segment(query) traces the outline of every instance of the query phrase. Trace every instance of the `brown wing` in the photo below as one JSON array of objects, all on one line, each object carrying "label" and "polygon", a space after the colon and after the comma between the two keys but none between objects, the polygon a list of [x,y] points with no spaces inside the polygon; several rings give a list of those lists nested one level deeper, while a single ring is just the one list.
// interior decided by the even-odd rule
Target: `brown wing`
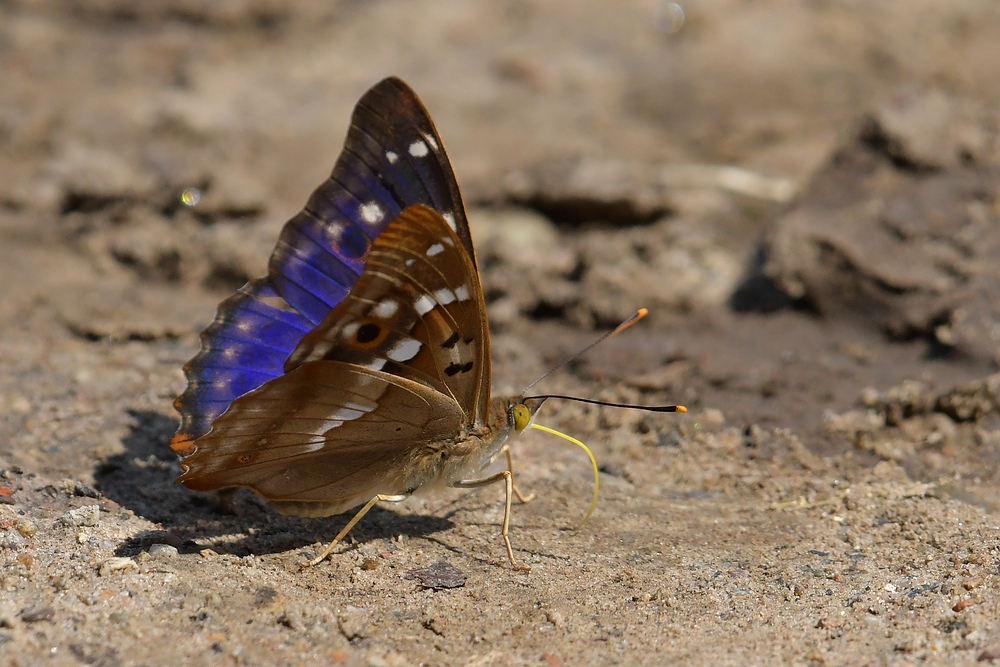
[{"label": "brown wing", "polygon": [[397,373],[455,399],[467,416],[467,425],[477,427],[487,423],[490,382],[489,334],[482,292],[477,271],[461,240],[440,213],[421,204],[406,208],[374,241],[364,270],[348,296],[328,314],[324,320],[303,338],[284,366],[287,371],[323,360],[336,360]]},{"label": "brown wing", "polygon": [[329,504],[326,513],[346,510],[380,493],[405,494],[424,481],[405,477],[406,463],[423,443],[439,442],[458,435],[466,418],[455,400],[419,383],[384,372],[335,361],[309,362],[237,399],[227,411],[216,420],[210,433],[198,440],[196,452],[182,461],[184,473],[179,480],[195,490],[212,490],[236,486],[248,486],[269,500]]}]

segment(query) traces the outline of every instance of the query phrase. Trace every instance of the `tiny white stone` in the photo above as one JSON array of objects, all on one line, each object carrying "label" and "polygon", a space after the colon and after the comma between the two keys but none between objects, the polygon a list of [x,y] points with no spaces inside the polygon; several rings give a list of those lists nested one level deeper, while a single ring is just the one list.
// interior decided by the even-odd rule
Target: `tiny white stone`
[{"label": "tiny white stone", "polygon": [[411,156],[419,158],[427,156],[429,152],[427,144],[424,141],[418,140],[410,144],[408,151]]},{"label": "tiny white stone", "polygon": [[384,212],[377,202],[369,202],[361,206],[359,210],[362,219],[366,222],[373,225],[382,221],[384,217]]},{"label": "tiny white stone", "polygon": [[426,251],[427,257],[432,257],[444,251],[444,245],[440,243],[435,243]]},{"label": "tiny white stone", "polygon": [[435,299],[442,305],[446,305],[456,300],[456,294],[447,288],[443,288],[434,292]]},{"label": "tiny white stone", "polygon": [[374,316],[384,319],[391,317],[397,312],[399,305],[397,301],[387,298],[378,303],[371,311]]},{"label": "tiny white stone", "polygon": [[398,362],[403,362],[408,361],[415,357],[419,351],[422,345],[418,340],[406,338],[401,340],[388,352],[387,356],[391,359]]},{"label": "tiny white stone", "polygon": [[395,164],[398,159],[398,154],[393,151],[386,151],[385,155],[390,164]]},{"label": "tiny white stone", "polygon": [[458,301],[465,301],[469,299],[469,292],[467,286],[464,285],[457,288],[454,293]]},{"label": "tiny white stone", "polygon": [[429,295],[423,294],[414,301],[414,307],[420,316],[424,315],[430,311],[435,307],[436,303]]}]

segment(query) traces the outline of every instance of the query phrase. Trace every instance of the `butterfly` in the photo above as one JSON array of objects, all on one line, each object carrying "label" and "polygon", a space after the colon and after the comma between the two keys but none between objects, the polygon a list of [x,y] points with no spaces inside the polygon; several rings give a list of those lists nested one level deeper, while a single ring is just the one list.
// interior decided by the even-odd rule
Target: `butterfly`
[{"label": "butterfly", "polygon": [[[180,482],[197,491],[249,487],[283,513],[312,517],[327,516],[362,507],[324,552],[304,565],[320,563],[377,501],[401,501],[421,486],[436,483],[465,489],[503,482],[507,499],[501,533],[511,566],[520,569],[508,537],[512,494],[524,499],[514,485],[508,438],[527,429],[546,396],[491,398],[490,342],[485,303],[464,205],[445,147],[425,107],[407,84],[391,76],[372,87],[356,104],[343,150],[329,178],[314,191],[303,210],[284,225],[269,263],[267,276],[251,281],[220,305],[214,320],[201,335],[201,350],[184,368],[189,385],[174,403],[182,419],[170,447],[182,457]],[[502,453],[507,453],[507,469],[484,477],[482,471]]]}]

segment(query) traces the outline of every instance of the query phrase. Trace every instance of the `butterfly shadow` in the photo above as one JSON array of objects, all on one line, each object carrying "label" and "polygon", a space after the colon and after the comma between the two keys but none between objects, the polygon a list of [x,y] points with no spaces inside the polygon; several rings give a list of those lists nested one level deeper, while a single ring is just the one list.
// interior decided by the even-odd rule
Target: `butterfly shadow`
[{"label": "butterfly shadow", "polygon": [[[318,519],[284,516],[271,509],[266,501],[246,490],[206,493],[194,492],[175,482],[181,471],[176,455],[169,449],[169,440],[177,428],[177,420],[153,411],[129,410],[130,432],[121,440],[125,451],[102,461],[95,473],[95,481],[104,496],[141,517],[160,526],[158,530],[144,531],[125,540],[117,549],[117,555],[134,556],[154,542],[166,542],[178,547],[182,553],[196,553],[206,548],[238,555],[280,553],[331,540],[352,517],[351,513]],[[363,543],[399,537],[424,537],[450,529],[455,524],[447,518],[403,513],[384,506],[375,506],[350,533],[347,541]]]}]

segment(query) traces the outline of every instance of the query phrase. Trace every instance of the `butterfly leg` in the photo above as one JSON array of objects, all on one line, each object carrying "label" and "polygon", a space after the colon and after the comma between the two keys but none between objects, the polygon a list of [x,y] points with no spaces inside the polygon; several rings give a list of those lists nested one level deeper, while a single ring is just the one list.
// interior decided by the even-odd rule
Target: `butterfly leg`
[{"label": "butterfly leg", "polygon": [[513,457],[509,445],[504,444],[503,451],[505,452],[508,464],[508,470],[510,471],[512,478],[512,485],[513,491],[521,503],[527,503],[536,497],[534,493],[532,493],[527,496],[524,495],[513,481],[514,470]]},{"label": "butterfly leg", "polygon": [[481,487],[493,484],[503,480],[505,484],[506,493],[505,512],[503,520],[501,534],[503,538],[511,565],[517,570],[529,572],[531,567],[520,565],[516,562],[508,535],[513,491],[513,478],[511,470],[506,470],[482,479],[457,481],[450,485],[456,488],[464,488],[468,489]]},{"label": "butterfly leg", "polygon": [[409,497],[405,495],[394,495],[378,494],[365,504],[323,551],[320,555],[306,562],[299,564],[302,569],[316,565],[324,560],[332,551],[335,547],[365,515],[376,503],[381,501],[394,502],[399,502]]}]

